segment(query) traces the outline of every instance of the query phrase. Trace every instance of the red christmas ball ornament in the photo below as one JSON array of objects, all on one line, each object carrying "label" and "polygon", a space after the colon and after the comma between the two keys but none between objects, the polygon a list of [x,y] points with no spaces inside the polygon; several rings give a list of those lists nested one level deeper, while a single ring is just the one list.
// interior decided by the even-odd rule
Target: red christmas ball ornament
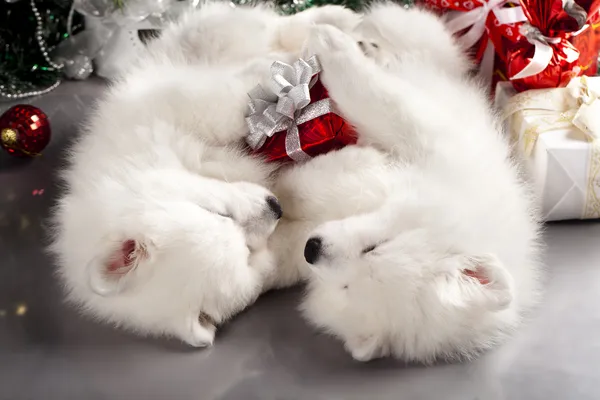
[{"label": "red christmas ball ornament", "polygon": [[17,105],[12,107],[0,116],[0,146],[10,154],[17,157],[31,157],[40,155],[42,150],[48,145],[51,137],[51,131],[49,121],[45,113],[33,106],[29,105]]}]

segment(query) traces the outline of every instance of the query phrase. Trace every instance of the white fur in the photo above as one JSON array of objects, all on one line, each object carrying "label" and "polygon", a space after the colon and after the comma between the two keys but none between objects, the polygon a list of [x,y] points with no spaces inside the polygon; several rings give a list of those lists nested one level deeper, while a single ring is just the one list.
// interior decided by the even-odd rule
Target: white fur
[{"label": "white fur", "polygon": [[[355,359],[363,361],[387,355],[425,363],[440,359],[467,359],[501,340],[519,324],[523,314],[537,298],[539,276],[538,249],[538,224],[529,194],[509,156],[509,148],[490,109],[482,89],[464,76],[470,67],[439,19],[418,9],[407,11],[397,5],[375,5],[351,37],[329,26],[314,27],[306,51],[319,56],[323,69],[321,79],[344,117],[359,130],[359,145],[321,156],[283,172],[274,189],[287,212],[271,239],[281,261],[280,281],[283,285],[302,277],[310,279],[301,311],[313,324],[340,338]],[[302,251],[308,238],[318,238],[323,242],[319,256],[310,266],[303,260]],[[468,270],[475,272],[481,280],[469,277]]]},{"label": "white fur", "polygon": [[254,301],[274,267],[273,258],[266,242],[277,222],[276,212],[267,203],[272,166],[248,155],[241,145],[246,132],[244,117],[248,90],[268,77],[270,64],[275,60],[291,61],[298,56],[302,43],[282,40],[284,31],[304,26],[305,36],[310,23],[337,13],[352,27],[358,23],[358,17],[338,7],[312,11],[312,16],[280,17],[265,8],[234,9],[225,3],[209,3],[164,31],[162,37],[149,45],[148,52],[125,72],[99,102],[83,134],[70,153],[70,165],[64,175],[66,186],[55,212],[55,238],[52,248],[59,261],[59,273],[70,299],[91,315],[142,334],[174,336],[194,346],[212,345],[216,326]]}]

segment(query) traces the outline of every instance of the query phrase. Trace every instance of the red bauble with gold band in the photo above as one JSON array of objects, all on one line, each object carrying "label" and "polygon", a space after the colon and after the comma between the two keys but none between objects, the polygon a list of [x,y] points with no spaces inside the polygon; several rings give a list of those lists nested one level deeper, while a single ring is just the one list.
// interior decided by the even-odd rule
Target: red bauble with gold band
[{"label": "red bauble with gold band", "polygon": [[18,157],[30,157],[40,155],[42,151],[48,144],[51,138],[51,130],[48,118],[45,113],[36,107],[29,105],[15,105],[0,116],[0,146],[11,155]]}]

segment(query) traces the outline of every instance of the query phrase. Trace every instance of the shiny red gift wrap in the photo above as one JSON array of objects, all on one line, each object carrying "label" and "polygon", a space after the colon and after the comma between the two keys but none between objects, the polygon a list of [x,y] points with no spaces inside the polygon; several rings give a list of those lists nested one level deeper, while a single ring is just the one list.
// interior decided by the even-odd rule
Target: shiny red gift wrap
[{"label": "shiny red gift wrap", "polygon": [[[530,89],[537,89],[559,87],[563,87],[567,85],[571,79],[581,74],[579,66],[579,52],[567,39],[561,38],[560,43],[550,45],[553,49],[553,55],[549,65],[541,73],[520,79],[511,79],[513,85],[517,91],[522,91]],[[529,64],[534,55],[534,46],[525,40],[521,42],[516,48],[508,53],[507,60],[507,75],[511,77],[515,76]]]},{"label": "shiny red gift wrap", "polygon": [[[593,76],[597,75],[598,69],[598,55],[600,51],[600,23],[599,21],[600,13],[596,12],[589,22],[590,27],[577,35],[570,38],[569,41],[579,52],[579,57],[574,65],[575,70],[581,75]],[[494,72],[492,82],[493,89],[499,81],[509,81],[509,76],[507,64],[507,58],[509,51],[516,49],[521,40],[525,40],[519,32],[517,27],[505,27],[489,28],[490,39],[494,44],[496,51],[496,58],[494,64]],[[522,90],[527,88],[524,86],[520,86],[517,82],[517,88]],[[562,85],[564,82],[557,81]]]},{"label": "shiny red gift wrap", "polygon": [[505,81],[509,81],[506,72],[507,68],[505,63],[500,56],[496,54],[494,62],[494,71],[492,77],[492,86],[493,96],[495,93],[495,89],[497,86],[498,82]]},{"label": "shiny red gift wrap", "polygon": [[[428,9],[440,15],[453,11],[460,12],[467,12],[481,6],[481,1],[475,0],[445,1],[447,0],[420,0],[418,3]],[[482,59],[489,39],[485,33],[474,46],[470,49],[469,54],[474,62],[478,64]],[[495,17],[491,11],[487,18],[486,24],[491,23]],[[468,28],[457,35],[459,36],[470,29]]]},{"label": "shiny red gift wrap", "polygon": [[597,12],[588,19],[589,27],[579,34],[571,38],[570,42],[579,50],[580,54],[578,61],[578,65],[581,70],[583,75],[592,76],[597,75],[598,69],[598,55],[600,50],[599,46],[598,35],[600,31],[600,12]]},{"label": "shiny red gift wrap", "polygon": [[[563,7],[562,0],[519,0],[529,24],[539,29],[544,36],[558,38],[560,42],[552,45],[554,53],[549,66],[543,72],[533,76],[513,81],[514,86],[520,91],[532,88],[540,88],[564,86],[574,77],[580,75],[594,76],[597,72],[597,58],[600,45],[598,40],[600,13],[600,0],[575,0],[576,4],[588,14],[587,22],[588,28],[580,30],[580,26],[577,20],[567,14]],[[491,11],[486,20],[486,33],[470,51],[473,59],[478,63],[482,60],[488,41],[491,41],[496,53],[493,70],[492,89],[498,80],[507,80],[528,65],[533,56],[534,46],[518,31],[523,22],[502,25]],[[461,0],[457,1],[441,0],[419,0],[420,4],[441,14],[451,12],[469,12],[490,0]],[[515,7],[515,4],[507,3],[503,7]]]},{"label": "shiny red gift wrap", "polygon": [[490,40],[493,44],[497,55],[502,61],[503,63],[506,62],[506,57],[508,50],[512,48],[522,39],[522,35],[520,34],[519,29],[523,22],[519,23],[504,25],[500,24],[495,16],[487,26],[488,35]]},{"label": "shiny red gift wrap", "polygon": [[[557,43],[547,43],[554,51],[549,65],[540,73],[520,79],[513,79],[512,83],[518,91],[566,86],[571,79],[584,73],[589,74],[594,68],[590,66],[595,50],[595,45],[591,43],[592,32],[589,24],[590,18],[594,18],[600,4],[600,0],[578,0],[574,2],[587,14],[587,27],[582,29],[583,23],[567,13],[563,7],[563,0],[520,0],[524,12],[531,26],[538,29],[543,36],[557,41]],[[535,46],[522,35],[518,41],[504,52],[508,77],[513,77],[530,64],[535,52]],[[592,69],[587,73],[585,68]]]},{"label": "shiny red gift wrap", "polygon": [[[508,9],[518,7],[517,0],[513,0],[497,3],[492,0],[462,0],[458,1],[438,0],[419,0],[420,4],[429,9],[439,14],[454,13],[468,13],[479,8],[487,7],[487,15],[484,22],[485,29],[480,39],[470,49],[469,54],[475,63],[479,64],[483,61],[486,50],[492,34],[496,35],[496,41],[492,40],[494,47],[501,44],[501,40],[507,39],[515,41],[514,36],[518,34],[518,27],[522,22],[506,23],[510,20],[517,19],[518,13],[506,13],[500,10]],[[473,25],[457,33],[457,37],[461,37],[471,29]],[[502,13],[504,22],[501,23],[495,13],[499,11]],[[497,48],[496,52],[501,53],[503,49]]]},{"label": "shiny red gift wrap", "polygon": [[[356,133],[352,126],[348,123],[340,116],[332,112],[298,125],[299,134],[302,150],[307,154],[312,157],[334,150],[340,149],[348,145],[356,143],[357,139]],[[253,153],[265,157],[267,162],[279,162],[283,163],[294,162],[286,152],[286,139],[287,131],[283,130],[275,133],[272,137],[268,138],[263,145],[258,149],[253,151]],[[326,89],[319,80],[310,88],[311,103],[328,98],[328,93]]]}]

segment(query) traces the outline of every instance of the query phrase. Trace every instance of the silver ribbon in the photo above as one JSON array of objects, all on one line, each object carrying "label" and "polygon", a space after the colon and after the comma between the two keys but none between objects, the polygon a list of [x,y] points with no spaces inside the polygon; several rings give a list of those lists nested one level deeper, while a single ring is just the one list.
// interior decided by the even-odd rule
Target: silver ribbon
[{"label": "silver ribbon", "polygon": [[563,8],[567,14],[574,19],[575,19],[578,25],[578,29],[580,29],[587,23],[588,15],[584,8],[580,6],[573,0],[562,0]]},{"label": "silver ribbon", "polygon": [[259,84],[248,93],[250,100],[248,104],[249,111],[246,118],[249,131],[246,141],[251,148],[256,150],[262,147],[267,139],[278,132],[286,130],[286,154],[295,161],[305,161],[312,158],[302,150],[299,134],[298,125],[331,112],[333,108],[330,99],[324,99],[311,104],[310,89],[316,82],[321,68],[316,55],[307,60],[299,59],[291,65],[278,61],[273,63],[271,67],[271,77],[267,84],[268,88],[264,88]]}]

